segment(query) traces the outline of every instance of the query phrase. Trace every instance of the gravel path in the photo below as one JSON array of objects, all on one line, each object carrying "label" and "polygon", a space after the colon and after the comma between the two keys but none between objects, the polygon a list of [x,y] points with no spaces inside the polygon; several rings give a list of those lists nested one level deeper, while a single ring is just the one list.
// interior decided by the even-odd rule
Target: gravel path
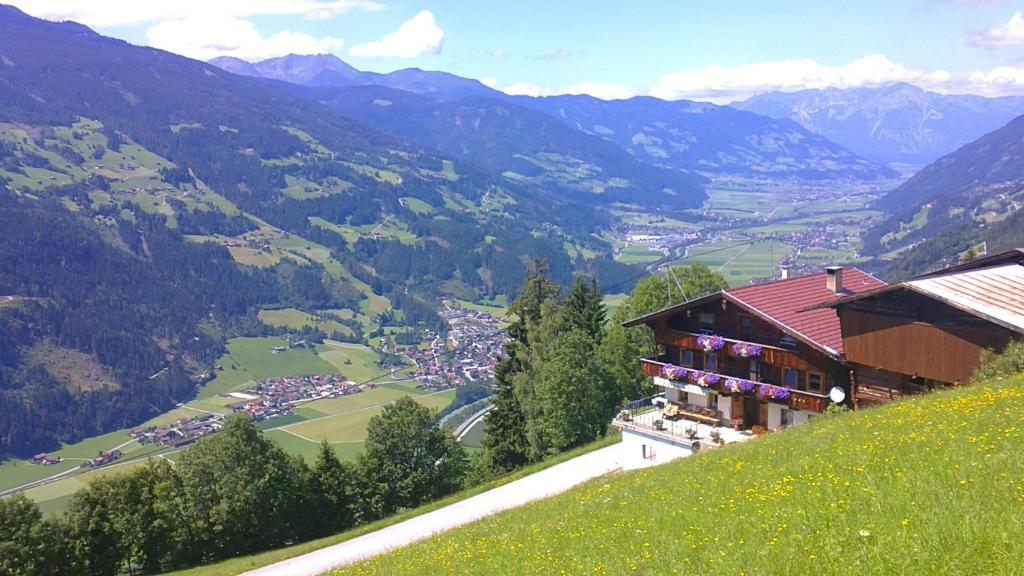
[{"label": "gravel path", "polygon": [[363,560],[428,537],[432,535],[527,503],[563,492],[579,484],[621,468],[621,444],[616,444],[586,454],[502,486],[439,509],[365,535],[303,555],[247,572],[242,576],[314,576],[335,568]]}]

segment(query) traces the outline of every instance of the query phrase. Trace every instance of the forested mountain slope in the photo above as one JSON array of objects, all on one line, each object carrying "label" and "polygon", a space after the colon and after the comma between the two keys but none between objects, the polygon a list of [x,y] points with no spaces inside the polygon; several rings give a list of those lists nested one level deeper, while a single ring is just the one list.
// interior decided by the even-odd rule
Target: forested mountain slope
[{"label": "forested mountain slope", "polygon": [[517,97],[516,102],[545,112],[586,133],[598,135],[621,146],[642,161],[653,165],[713,174],[731,174],[766,178],[777,177],[811,179],[874,179],[894,176],[895,173],[787,120],[777,120],[712,104],[682,100],[670,102],[650,97],[637,97],[626,100],[607,101],[583,95],[565,95],[539,98]]},{"label": "forested mountain slope", "polygon": [[[263,306],[292,306],[307,310],[361,307],[371,296],[401,310],[406,321],[437,329],[444,327],[431,302],[442,292],[470,298],[511,293],[521,282],[533,257],[548,260],[553,277],[568,283],[576,270],[592,272],[608,284],[632,274],[610,258],[610,247],[590,233],[606,224],[605,215],[554,190],[520,184],[434,153],[262,81],[231,74],[207,64],[98,35],[82,25],[42,21],[0,5],[0,186],[4,239],[0,255],[0,320],[3,356],[0,374],[0,452],[30,453],[99,432],[139,422],[191,394],[227,336],[263,330],[254,313]],[[88,381],[68,377],[82,367]]]},{"label": "forested mountain slope", "polygon": [[1017,211],[1024,202],[1024,117],[1018,117],[1005,126],[974,141],[925,167],[913,177],[881,199],[876,205],[891,215],[865,234],[865,252],[878,254],[928,240],[949,227],[964,224],[969,228],[995,224]]},{"label": "forested mountain slope", "polygon": [[840,89],[834,88],[802,90],[794,92],[769,92],[730,106],[774,118],[792,120],[811,132],[822,135],[860,155],[880,163],[927,164],[1000,127],[1024,112],[1024,97],[987,98],[973,95],[944,95],[926,91],[905,82],[886,86]]},{"label": "forested mountain slope", "polygon": [[[546,152],[543,162],[519,159],[515,174],[526,168],[565,172],[581,159],[618,177],[630,165],[601,143],[603,139],[630,153],[640,163],[679,172],[773,178],[844,179],[875,179],[895,174],[794,123],[709,104],[684,101],[672,102],[648,97],[606,102],[586,95],[568,95],[542,98],[509,96],[473,80],[442,72],[406,69],[386,74],[360,72],[332,55],[289,56],[253,63],[221,57],[210,62],[232,72],[313,87],[381,86],[411,92],[449,105],[390,97],[391,109],[371,109],[364,102],[370,92],[311,92],[315,99],[332,101],[346,110],[393,127],[397,133],[413,132],[422,141],[445,145],[451,130],[469,137],[486,134],[490,142],[514,150],[522,144],[533,145],[525,129],[546,129],[551,136],[548,146],[557,146],[561,140],[574,143],[563,153]],[[512,102],[544,113],[582,134],[568,140],[555,128],[506,104],[503,109],[497,101]],[[651,172],[634,169],[626,177],[638,183],[648,180]],[[481,131],[477,123],[496,114],[497,118]],[[358,94],[355,102],[347,102],[340,94]],[[459,118],[472,123],[467,126],[453,123]],[[583,145],[592,148],[590,154],[580,154]],[[421,117],[402,112],[414,108]],[[535,147],[523,151],[529,157]]]},{"label": "forested mountain slope", "polygon": [[551,116],[503,99],[472,96],[453,101],[438,101],[406,91],[373,86],[345,88],[290,88],[296,92],[329,105],[346,114],[372,123],[392,133],[406,137],[443,154],[464,159],[519,183],[564,190],[588,201],[640,204],[650,207],[690,208],[699,206],[705,196],[701,185],[706,179],[682,171],[664,170],[641,162],[612,143],[569,127]]}]

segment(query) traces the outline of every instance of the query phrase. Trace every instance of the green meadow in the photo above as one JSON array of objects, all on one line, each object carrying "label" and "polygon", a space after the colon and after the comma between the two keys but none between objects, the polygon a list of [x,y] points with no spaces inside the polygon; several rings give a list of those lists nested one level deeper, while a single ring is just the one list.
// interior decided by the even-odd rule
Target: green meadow
[{"label": "green meadow", "polygon": [[1019,456],[1024,447],[1024,381],[1023,376],[916,397],[877,408],[823,418],[748,442],[727,446],[653,468],[597,479],[563,494],[450,531],[335,573],[341,575],[419,575],[429,565],[433,574],[849,574],[1020,574],[1024,545],[1024,483]]}]

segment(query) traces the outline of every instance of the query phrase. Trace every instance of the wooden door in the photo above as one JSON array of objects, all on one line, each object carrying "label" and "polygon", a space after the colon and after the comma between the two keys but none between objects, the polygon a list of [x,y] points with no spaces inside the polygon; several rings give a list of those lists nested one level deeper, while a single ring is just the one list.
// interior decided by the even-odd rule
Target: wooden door
[{"label": "wooden door", "polygon": [[744,396],[735,393],[731,398],[731,419],[739,418],[743,419],[745,406],[744,405]]},{"label": "wooden door", "polygon": [[765,427],[767,427],[768,413],[768,403],[759,403],[758,418],[758,425]]}]

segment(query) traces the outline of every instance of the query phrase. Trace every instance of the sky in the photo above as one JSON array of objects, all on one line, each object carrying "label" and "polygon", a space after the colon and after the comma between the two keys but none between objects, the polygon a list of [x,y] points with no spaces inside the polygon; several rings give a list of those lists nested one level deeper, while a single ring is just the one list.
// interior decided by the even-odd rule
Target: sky
[{"label": "sky", "polygon": [[384,72],[411,67],[445,71],[472,78],[509,93],[534,95],[585,93],[607,99],[645,95],[726,103],[773,90],[791,91],[806,88],[873,86],[902,81],[941,93],[973,93],[987,96],[1024,95],[1024,0],[858,0],[853,2],[722,0],[591,0],[519,0],[513,1],[427,0],[0,0],[10,2],[32,15],[54,20],[76,20],[103,34],[205,60],[225,54],[252,61],[289,54],[333,53],[359,69]]}]

